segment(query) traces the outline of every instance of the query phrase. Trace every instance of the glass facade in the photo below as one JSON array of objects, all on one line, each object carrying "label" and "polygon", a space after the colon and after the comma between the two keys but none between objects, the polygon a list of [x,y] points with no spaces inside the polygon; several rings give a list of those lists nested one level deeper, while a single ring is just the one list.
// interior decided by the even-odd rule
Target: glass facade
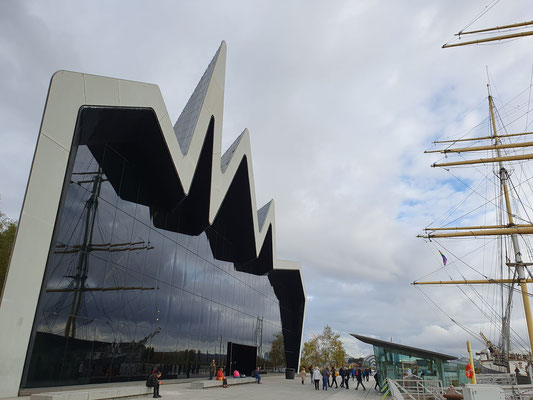
[{"label": "glass facade", "polygon": [[258,362],[269,367],[269,352],[276,333],[290,334],[282,326],[282,312],[289,321],[294,310],[286,308],[276,293],[271,274],[257,275],[238,271],[233,263],[214,259],[212,248],[225,248],[228,254],[233,254],[232,243],[210,226],[199,235],[188,235],[155,227],[153,223],[153,209],[145,197],[150,188],[144,187],[136,160],[106,142],[94,146],[78,131],[73,147],[52,243],[25,365],[22,388],[139,380],[144,380],[154,367],[160,368],[167,379],[207,375],[210,361],[215,358],[217,366],[226,367],[227,342],[257,347]]}]

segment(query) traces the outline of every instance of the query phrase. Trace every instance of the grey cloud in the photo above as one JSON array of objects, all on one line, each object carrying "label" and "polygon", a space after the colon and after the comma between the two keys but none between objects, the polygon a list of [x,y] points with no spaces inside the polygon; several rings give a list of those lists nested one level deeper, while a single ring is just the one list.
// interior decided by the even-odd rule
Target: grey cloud
[{"label": "grey cloud", "polygon": [[[313,299],[307,303],[306,338],[328,324],[341,333],[352,355],[366,354],[371,350],[346,334],[355,332],[461,355],[466,334],[431,305],[409,282],[439,267],[434,249],[413,236],[465,196],[448,182],[451,175],[428,167],[435,160],[422,153],[434,138],[456,134],[487,115],[482,107],[461,124],[463,112],[474,108],[486,96],[485,65],[489,65],[494,82],[498,82],[501,98],[509,98],[529,83],[531,63],[530,38],[499,46],[480,46],[467,49],[441,50],[440,46],[486,5],[482,2],[437,4],[422,2],[347,1],[308,1],[280,2],[260,1],[128,2],[128,7],[116,2],[77,3],[73,2],[3,1],[0,6],[0,117],[2,121],[0,157],[0,208],[11,217],[18,217],[50,76],[56,70],[62,68],[159,84],[173,122],[178,116],[222,38],[228,43],[223,144],[227,147],[245,127],[250,129],[258,205],[276,199],[278,256],[303,262],[307,292]],[[457,318],[476,330],[480,319],[458,293],[436,290],[431,296]],[[520,20],[530,7],[527,1],[499,6],[498,12],[486,14],[482,26]],[[465,209],[480,200],[473,197],[464,205]]]}]

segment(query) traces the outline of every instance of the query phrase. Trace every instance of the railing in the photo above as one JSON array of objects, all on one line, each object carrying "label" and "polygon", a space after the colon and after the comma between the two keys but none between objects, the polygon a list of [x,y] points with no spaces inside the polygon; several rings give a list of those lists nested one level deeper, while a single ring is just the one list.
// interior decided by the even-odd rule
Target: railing
[{"label": "railing", "polygon": [[517,384],[516,375],[513,373],[508,373],[504,374],[476,374],[476,379],[478,384],[483,384],[504,385],[513,385]]},{"label": "railing", "polygon": [[442,381],[438,380],[405,379],[395,380],[387,378],[387,384],[390,395],[393,400],[407,399],[414,400],[445,400],[443,396],[444,392]]}]

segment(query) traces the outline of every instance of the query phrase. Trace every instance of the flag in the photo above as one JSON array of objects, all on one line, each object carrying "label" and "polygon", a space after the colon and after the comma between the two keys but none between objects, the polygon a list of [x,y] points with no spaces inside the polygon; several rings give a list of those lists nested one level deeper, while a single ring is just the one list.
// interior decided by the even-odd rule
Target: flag
[{"label": "flag", "polygon": [[442,257],[443,263],[445,267],[447,263],[447,259],[443,253],[439,250],[439,252]]}]

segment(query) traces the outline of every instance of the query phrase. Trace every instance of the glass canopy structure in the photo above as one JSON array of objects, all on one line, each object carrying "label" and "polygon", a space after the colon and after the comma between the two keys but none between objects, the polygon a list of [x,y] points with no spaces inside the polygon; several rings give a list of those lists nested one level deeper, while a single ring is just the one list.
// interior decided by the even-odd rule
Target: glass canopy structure
[{"label": "glass canopy structure", "polygon": [[460,373],[461,369],[464,371],[464,366],[456,362],[457,358],[453,356],[445,354],[399,344],[356,334],[350,334],[355,338],[365,343],[373,345],[374,354],[376,361],[376,367],[379,373],[381,379],[389,378],[392,379],[407,379],[411,376],[415,375],[426,380],[441,380],[444,385],[462,383],[466,383],[466,377]]}]

